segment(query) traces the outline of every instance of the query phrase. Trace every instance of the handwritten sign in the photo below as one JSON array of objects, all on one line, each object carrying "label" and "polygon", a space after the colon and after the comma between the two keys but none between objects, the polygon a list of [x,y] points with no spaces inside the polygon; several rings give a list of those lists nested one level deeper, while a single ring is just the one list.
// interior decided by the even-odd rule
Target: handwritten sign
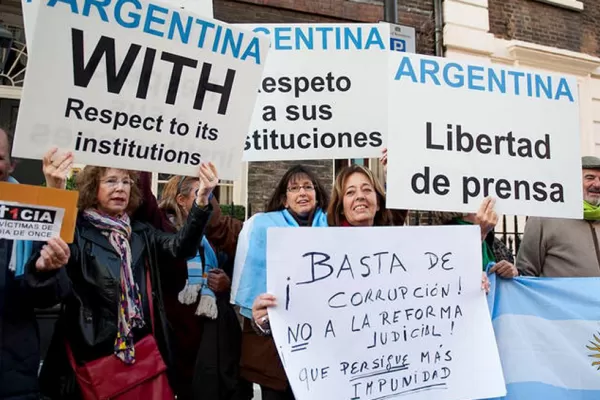
[{"label": "handwritten sign", "polygon": [[288,228],[271,228],[268,232],[267,279],[269,292],[276,296],[278,305],[269,312],[271,326],[279,354],[296,397],[300,400],[327,399],[368,400],[399,398],[449,400],[497,397],[505,394],[504,381],[485,295],[481,288],[481,246],[477,227],[449,227],[292,229]]},{"label": "handwritten sign", "polygon": [[413,54],[390,52],[389,89],[389,131],[396,133],[388,136],[388,192],[387,205],[391,208],[465,212],[475,212],[485,196],[497,198],[497,211],[504,214],[572,218],[582,218],[581,161],[580,156],[578,86],[574,77],[490,64],[481,64]]},{"label": "handwritten sign", "polygon": [[90,9],[84,0],[65,2],[50,0],[39,4],[34,36],[35,48],[29,60],[17,125],[13,151],[15,157],[38,159],[52,146],[74,151],[77,161],[84,164],[185,175],[196,175],[199,163],[211,161],[218,167],[220,178],[236,180],[242,170],[240,162],[269,45],[268,38],[180,8],[179,3],[157,2],[153,0],[139,0],[135,6],[125,6],[119,2],[104,2]]}]

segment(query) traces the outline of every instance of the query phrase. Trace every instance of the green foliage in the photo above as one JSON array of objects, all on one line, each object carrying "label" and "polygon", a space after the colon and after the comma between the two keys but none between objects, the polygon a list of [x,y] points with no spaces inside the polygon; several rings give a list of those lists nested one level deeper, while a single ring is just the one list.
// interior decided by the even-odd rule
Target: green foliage
[{"label": "green foliage", "polygon": [[[76,185],[76,179],[74,175],[68,177],[66,184],[66,190],[77,190]],[[40,185],[45,187],[46,186],[46,182],[44,182]]]},{"label": "green foliage", "polygon": [[236,205],[220,204],[221,211],[223,215],[231,216],[241,221],[245,221],[245,207],[241,205]]}]

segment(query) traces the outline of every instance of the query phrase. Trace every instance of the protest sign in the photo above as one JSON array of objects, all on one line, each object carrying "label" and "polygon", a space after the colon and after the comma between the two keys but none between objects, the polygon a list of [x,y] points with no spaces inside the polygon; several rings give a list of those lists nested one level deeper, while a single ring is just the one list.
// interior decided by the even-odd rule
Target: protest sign
[{"label": "protest sign", "polygon": [[35,32],[36,51],[31,53],[18,120],[13,154],[19,157],[40,159],[50,146],[55,145],[62,149],[74,151],[77,163],[195,176],[200,162],[211,161],[215,163],[222,179],[236,179],[240,173],[244,139],[247,132],[269,44],[268,38],[180,9],[175,5],[143,0],[135,0],[135,4],[111,1],[100,3],[91,3],[81,0],[62,2],[51,0],[40,5]]},{"label": "protest sign", "polygon": [[0,239],[40,241],[46,241],[53,237],[60,236],[65,242],[69,243],[73,242],[77,212],[78,192],[29,185],[0,182]]},{"label": "protest sign", "polygon": [[447,400],[488,398],[504,395],[505,389],[501,367],[485,295],[481,288],[482,268],[480,236],[477,226],[447,226],[443,227],[402,227],[302,229],[269,228],[267,242],[267,288],[277,299],[277,306],[269,310],[270,324],[278,351],[297,400],[328,399],[344,399],[369,400],[398,398]]},{"label": "protest sign", "polygon": [[[30,55],[34,36],[35,26],[37,18],[37,14],[40,2],[37,0],[21,0],[24,24],[25,34],[28,50],[28,54]],[[213,18],[213,7],[212,0],[162,0],[174,5],[176,4],[181,8],[187,10],[188,12]]]},{"label": "protest sign", "polygon": [[384,144],[387,129],[386,86],[386,57],[389,46],[389,24],[287,24],[247,25],[239,25],[271,38],[271,46],[251,124],[246,140],[244,156],[244,161],[290,160],[378,157]]},{"label": "protest sign", "polygon": [[[209,17],[214,19],[213,6],[212,0],[175,0],[181,9],[187,10],[188,12],[203,16]],[[169,2],[173,0],[164,0],[162,1]]]},{"label": "protest sign", "polygon": [[392,208],[468,212],[476,211],[483,198],[489,195],[497,199],[497,210],[504,214],[575,218],[582,218],[582,193],[577,82],[576,78],[493,65],[477,65],[473,63],[419,55],[390,52],[389,89],[390,123],[388,141],[388,192],[387,205]]}]

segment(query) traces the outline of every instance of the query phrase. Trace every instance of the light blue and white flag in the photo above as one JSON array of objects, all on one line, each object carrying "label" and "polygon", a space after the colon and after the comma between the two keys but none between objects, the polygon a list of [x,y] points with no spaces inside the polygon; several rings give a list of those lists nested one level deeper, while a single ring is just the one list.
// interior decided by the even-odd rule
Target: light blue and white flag
[{"label": "light blue and white flag", "polygon": [[[241,314],[247,318],[252,318],[252,304],[257,296],[266,292],[266,268],[267,230],[271,227],[300,227],[294,218],[287,210],[256,214],[245,222],[238,238],[231,290],[231,303],[239,306]],[[312,227],[327,227],[327,216],[321,209],[317,209],[313,218]]]},{"label": "light blue and white flag", "polygon": [[507,280],[490,276],[491,289],[489,299],[490,310],[507,388],[506,400],[596,400],[600,399],[600,278],[518,278]]}]

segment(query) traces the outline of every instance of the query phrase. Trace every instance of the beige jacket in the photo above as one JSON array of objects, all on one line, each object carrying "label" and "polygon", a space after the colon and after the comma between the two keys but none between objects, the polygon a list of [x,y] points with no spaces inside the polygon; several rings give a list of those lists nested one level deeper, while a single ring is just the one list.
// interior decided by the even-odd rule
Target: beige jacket
[{"label": "beige jacket", "polygon": [[555,277],[600,277],[600,250],[598,241],[600,226],[600,221],[592,221],[564,219],[530,217],[526,224],[524,236],[518,253],[516,265],[521,275],[528,276]]}]

